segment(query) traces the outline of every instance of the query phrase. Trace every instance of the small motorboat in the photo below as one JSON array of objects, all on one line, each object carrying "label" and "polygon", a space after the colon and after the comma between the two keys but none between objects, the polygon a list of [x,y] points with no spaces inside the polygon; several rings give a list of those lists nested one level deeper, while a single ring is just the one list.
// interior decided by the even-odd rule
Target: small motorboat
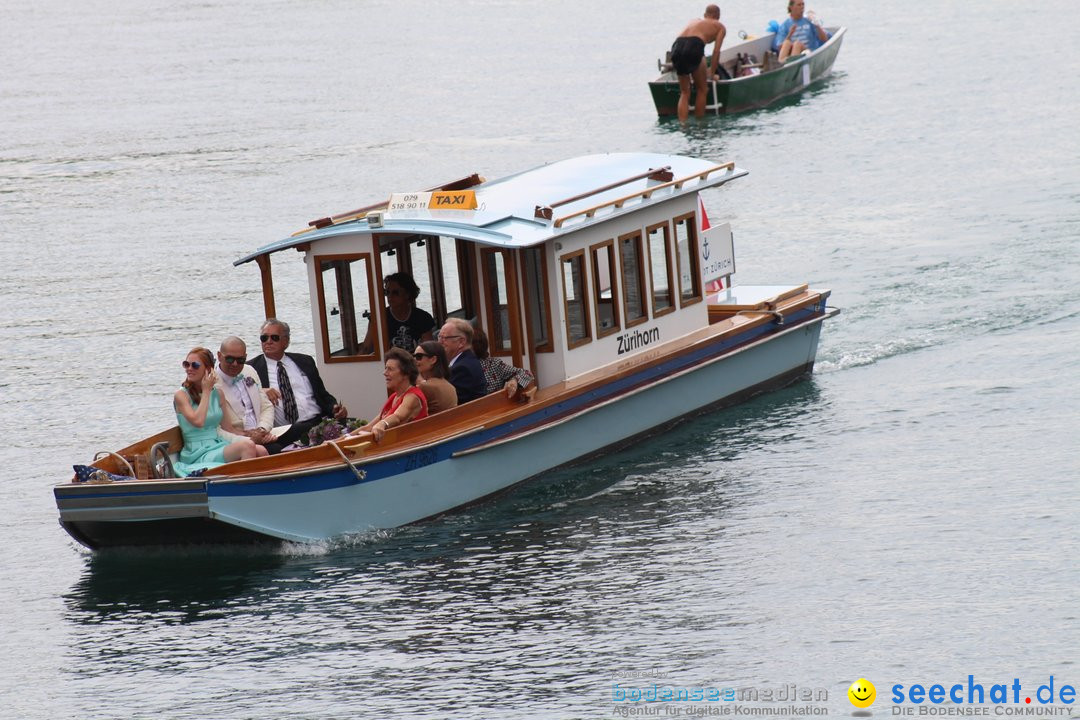
[{"label": "small motorboat", "polygon": [[[706,114],[734,113],[765,107],[781,98],[801,92],[830,73],[846,31],[844,27],[825,28],[832,37],[815,51],[793,56],[781,64],[772,48],[774,33],[753,37],[748,36],[721,51],[720,64],[722,71],[719,78],[708,82]],[[670,62],[670,51],[666,59],[658,62],[661,75],[649,85],[658,116],[676,116],[679,97],[678,78]],[[695,106],[696,92],[691,97],[691,109]]]},{"label": "small motorboat", "polygon": [[812,371],[823,321],[838,311],[826,306],[830,291],[797,284],[733,287],[734,249],[730,224],[710,224],[700,194],[748,174],[732,163],[661,154],[629,153],[577,157],[488,182],[476,175],[423,190],[407,189],[366,208],[314,220],[304,229],[236,260],[259,265],[266,317],[276,313],[271,258],[300,254],[307,269],[317,360],[323,380],[348,407],[376,409],[386,400],[382,361],[389,347],[382,278],[399,270],[413,274],[435,318],[470,318],[486,328],[493,354],[536,375],[537,392],[512,398],[502,391],[387,431],[381,442],[352,435],[299,450],[221,465],[198,477],[170,477],[169,462],[183,446],[180,429],[173,427],[101,456],[53,489],[62,526],[86,547],[267,541],[307,543],[414,523],[467,505],[558,467],[670,427],[677,421],[798,380]]}]

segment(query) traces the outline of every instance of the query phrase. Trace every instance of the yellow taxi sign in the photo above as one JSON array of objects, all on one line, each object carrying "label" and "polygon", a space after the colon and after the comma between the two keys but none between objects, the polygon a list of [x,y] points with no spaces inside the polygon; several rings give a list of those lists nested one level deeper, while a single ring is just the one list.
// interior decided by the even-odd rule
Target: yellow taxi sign
[{"label": "yellow taxi sign", "polygon": [[469,190],[459,190],[455,191],[438,191],[432,192],[428,207],[429,210],[473,210],[477,208],[477,204],[475,191]]},{"label": "yellow taxi sign", "polygon": [[433,191],[413,193],[396,193],[392,194],[386,209],[391,212],[400,211],[431,210],[474,210],[478,207],[474,190],[460,190],[458,191]]}]

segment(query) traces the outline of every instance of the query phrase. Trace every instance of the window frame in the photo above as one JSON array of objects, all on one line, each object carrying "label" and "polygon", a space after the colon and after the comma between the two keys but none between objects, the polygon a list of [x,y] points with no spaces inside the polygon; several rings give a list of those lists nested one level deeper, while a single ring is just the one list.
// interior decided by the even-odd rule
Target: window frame
[{"label": "window frame", "polygon": [[[619,260],[623,309],[623,317],[624,327],[628,328],[645,323],[649,321],[649,308],[646,299],[648,295],[645,278],[642,231],[638,229],[631,232],[618,236],[617,240],[619,244],[617,250]],[[637,274],[638,295],[642,313],[641,317],[631,320],[628,304],[629,295],[627,291],[626,275],[621,247],[622,242],[627,239],[636,240]]]},{"label": "window frame", "polygon": [[[315,262],[316,288],[320,322],[322,359],[325,363],[382,362],[382,350],[379,340],[382,334],[382,323],[377,313],[379,299],[375,290],[379,272],[376,261],[370,252],[314,255]],[[325,301],[322,263],[327,261],[332,262],[346,261],[353,262],[358,260],[364,261],[368,276],[368,304],[371,314],[368,323],[374,323],[374,336],[372,342],[372,353],[366,354],[344,355],[332,356],[329,344],[329,318]],[[356,327],[357,343],[361,341],[360,328]],[[356,320],[355,297],[353,315]]]},{"label": "window frame", "polygon": [[[672,219],[672,232],[675,249],[677,268],[676,274],[679,288],[678,296],[680,309],[701,302],[703,298],[703,293],[699,255],[699,242],[696,219],[696,214],[692,212],[684,215],[677,216]],[[691,265],[691,272],[689,273],[695,294],[684,299],[682,281],[681,255],[679,248],[677,226],[681,221],[686,221],[690,246],[689,258]]]},{"label": "window frame", "polygon": [[672,251],[672,234],[670,221],[666,220],[661,222],[646,226],[644,240],[646,247],[649,248],[649,236],[655,230],[662,230],[664,251],[664,260],[668,284],[669,305],[665,308],[656,308],[656,297],[651,248],[649,254],[649,295],[653,318],[658,318],[673,312],[677,309],[676,299],[674,289],[674,281]]},{"label": "window frame", "polygon": [[[525,296],[528,300],[525,315],[526,332],[531,352],[544,353],[554,352],[554,339],[552,329],[552,315],[550,305],[550,286],[547,271],[547,254],[544,246],[540,245],[521,249],[520,253],[523,290]],[[539,302],[543,317],[542,325],[547,341],[542,344],[536,344],[536,328],[528,308],[534,300]],[[527,256],[532,251],[538,259],[537,269],[540,280],[540,287],[534,287],[528,269]]]},{"label": "window frame", "polygon": [[[592,342],[593,338],[589,305],[589,273],[585,247],[584,248],[559,256],[560,282],[562,286],[562,295],[568,350],[574,349]],[[580,301],[582,305],[582,321],[585,334],[582,338],[575,340],[571,335],[571,329],[568,294],[566,290],[566,277],[564,265],[573,261],[575,259],[579,259],[582,282]]]},{"label": "window frame", "polygon": [[[593,287],[594,314],[596,338],[599,339],[622,331],[620,313],[618,274],[618,262],[616,257],[614,239],[608,239],[589,246],[589,257]],[[607,250],[611,297],[610,302],[612,317],[612,326],[608,328],[602,328],[600,313],[602,304],[600,295],[601,289],[599,273],[598,252],[603,249]]]}]

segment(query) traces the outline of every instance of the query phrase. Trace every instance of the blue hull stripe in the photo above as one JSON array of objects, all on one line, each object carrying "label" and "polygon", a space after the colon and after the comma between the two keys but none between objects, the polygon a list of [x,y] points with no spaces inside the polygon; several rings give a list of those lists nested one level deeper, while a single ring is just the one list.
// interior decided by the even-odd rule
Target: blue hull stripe
[{"label": "blue hull stripe", "polygon": [[[600,403],[672,374],[702,363],[738,346],[752,342],[771,333],[773,325],[763,325],[716,344],[703,347],[537,411],[490,429],[414,453],[362,466],[367,476],[360,482],[350,470],[333,468],[319,474],[249,483],[208,483],[207,492],[210,497],[230,497],[280,495],[330,490],[384,479],[421,467],[431,467],[448,460],[457,452],[488,443]],[[785,327],[790,328],[823,314],[811,307],[785,317]]]},{"label": "blue hull stripe", "polygon": [[[774,326],[767,323],[722,341],[688,352],[571,398],[487,430],[408,454],[362,466],[366,474],[364,481],[359,481],[353,473],[342,468],[331,468],[306,475],[256,482],[215,482],[212,477],[207,479],[205,491],[209,497],[232,497],[282,495],[330,490],[380,480],[423,467],[432,467],[451,458],[455,453],[515,434],[608,400],[721,355],[730,350],[772,334]],[[54,492],[57,499],[142,497],[199,493],[201,489],[157,491],[131,488],[129,492],[120,492],[75,494]],[[792,328],[823,314],[817,304],[785,317],[784,328]]]}]

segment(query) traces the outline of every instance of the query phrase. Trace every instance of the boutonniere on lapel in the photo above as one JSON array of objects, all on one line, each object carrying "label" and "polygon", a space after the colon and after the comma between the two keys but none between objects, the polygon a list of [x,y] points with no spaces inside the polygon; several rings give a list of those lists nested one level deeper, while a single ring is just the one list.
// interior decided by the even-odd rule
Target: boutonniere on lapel
[{"label": "boutonniere on lapel", "polygon": [[244,384],[248,387],[253,387],[256,383],[254,379],[250,377],[245,375],[243,378]]}]

